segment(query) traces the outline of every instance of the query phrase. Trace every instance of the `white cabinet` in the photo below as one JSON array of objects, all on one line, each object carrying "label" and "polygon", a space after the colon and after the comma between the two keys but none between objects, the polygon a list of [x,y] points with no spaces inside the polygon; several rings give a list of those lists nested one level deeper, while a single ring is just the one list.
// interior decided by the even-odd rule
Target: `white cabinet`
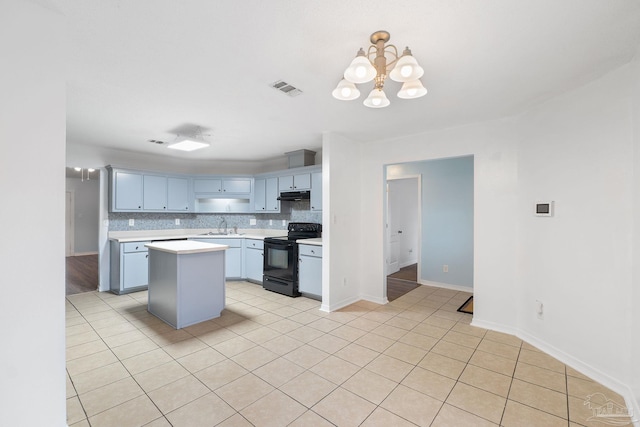
[{"label": "white cabinet", "polygon": [[322,297],[322,246],[299,244],[299,291],[303,294],[321,299]]},{"label": "white cabinet", "polygon": [[148,283],[148,249],[144,246],[150,241],[119,243],[115,241],[111,241],[110,250],[111,262],[110,285],[110,290],[114,293],[119,294],[137,291],[147,289]]},{"label": "white cabinet", "polygon": [[263,246],[264,242],[260,239],[245,239],[245,252],[244,259],[245,273],[244,277],[249,281],[262,284],[263,280],[263,256],[264,258]]},{"label": "white cabinet", "polygon": [[225,245],[230,247],[226,250],[225,259],[225,271],[227,279],[238,279],[242,278],[243,266],[243,238],[213,238],[199,237],[188,240]]},{"label": "white cabinet", "polygon": [[261,212],[281,212],[281,204],[278,198],[279,194],[278,185],[278,177],[272,177],[270,178],[260,178],[255,180],[254,203],[254,212],[258,213]]},{"label": "white cabinet", "polygon": [[280,192],[285,191],[290,191],[309,190],[311,187],[311,173],[306,173],[302,174],[279,176],[279,183],[278,187]]},{"label": "white cabinet", "polygon": [[311,180],[312,182],[310,196],[310,211],[322,211],[322,172],[315,172],[311,174]]}]

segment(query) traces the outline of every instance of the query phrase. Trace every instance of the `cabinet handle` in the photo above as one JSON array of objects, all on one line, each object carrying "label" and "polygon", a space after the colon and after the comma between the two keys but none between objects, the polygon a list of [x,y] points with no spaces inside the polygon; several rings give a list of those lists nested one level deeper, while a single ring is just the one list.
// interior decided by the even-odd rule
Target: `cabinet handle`
[{"label": "cabinet handle", "polygon": [[313,250],[309,251],[313,254],[315,254],[315,251]]},{"label": "cabinet handle", "polygon": [[136,250],[140,247],[136,246]]},{"label": "cabinet handle", "polygon": [[149,255],[148,254],[144,257],[148,258]]}]

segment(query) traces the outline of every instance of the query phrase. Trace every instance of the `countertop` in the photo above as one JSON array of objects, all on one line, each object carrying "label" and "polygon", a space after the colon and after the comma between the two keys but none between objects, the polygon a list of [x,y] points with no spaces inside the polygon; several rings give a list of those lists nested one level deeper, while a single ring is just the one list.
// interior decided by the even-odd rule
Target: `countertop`
[{"label": "countertop", "polygon": [[108,232],[109,240],[115,241],[120,243],[157,240],[195,238],[246,238],[263,240],[266,237],[287,235],[287,230],[261,229],[248,229],[246,230],[240,229],[237,234],[209,235],[203,234],[217,230],[207,229],[175,229],[173,230],[147,230],[125,231],[118,231]]},{"label": "countertop", "polygon": [[308,239],[302,239],[296,240],[296,243],[301,244],[318,246],[322,246],[322,238],[312,238]]},{"label": "countertop", "polygon": [[217,251],[223,251],[229,248],[229,246],[217,244],[185,240],[178,240],[176,241],[168,241],[151,243],[144,245],[150,249],[177,254],[188,254]]}]

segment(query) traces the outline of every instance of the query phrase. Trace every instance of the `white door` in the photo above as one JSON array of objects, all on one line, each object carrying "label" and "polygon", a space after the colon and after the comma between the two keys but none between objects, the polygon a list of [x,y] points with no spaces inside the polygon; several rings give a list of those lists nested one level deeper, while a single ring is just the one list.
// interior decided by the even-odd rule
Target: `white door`
[{"label": "white door", "polygon": [[397,216],[394,212],[398,205],[396,200],[394,198],[396,194],[393,190],[392,180],[387,183],[387,200],[388,204],[387,215],[387,234],[389,245],[388,244],[387,271],[387,275],[389,275],[399,271],[400,239],[401,230],[398,229]]},{"label": "white door", "polygon": [[66,192],[65,215],[65,256],[74,256],[74,203],[73,192],[68,191]]}]

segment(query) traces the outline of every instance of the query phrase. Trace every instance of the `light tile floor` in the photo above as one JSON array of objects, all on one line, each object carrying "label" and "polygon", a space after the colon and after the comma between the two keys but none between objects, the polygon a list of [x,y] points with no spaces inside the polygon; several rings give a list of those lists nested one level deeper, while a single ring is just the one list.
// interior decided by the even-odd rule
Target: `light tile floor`
[{"label": "light tile floor", "polygon": [[260,286],[246,282],[227,282],[227,307],[219,318],[176,331],[146,311],[147,292],[119,296],[96,291],[67,297],[67,413],[69,426],[119,427],[212,426],[385,426],[545,426],[604,426],[608,424],[593,420],[594,410],[608,400],[624,405],[623,398],[516,337],[470,326],[471,316],[455,311],[470,294],[423,286],[384,306],[362,301],[337,312],[321,313],[318,301],[301,297],[295,299],[265,291]]}]

